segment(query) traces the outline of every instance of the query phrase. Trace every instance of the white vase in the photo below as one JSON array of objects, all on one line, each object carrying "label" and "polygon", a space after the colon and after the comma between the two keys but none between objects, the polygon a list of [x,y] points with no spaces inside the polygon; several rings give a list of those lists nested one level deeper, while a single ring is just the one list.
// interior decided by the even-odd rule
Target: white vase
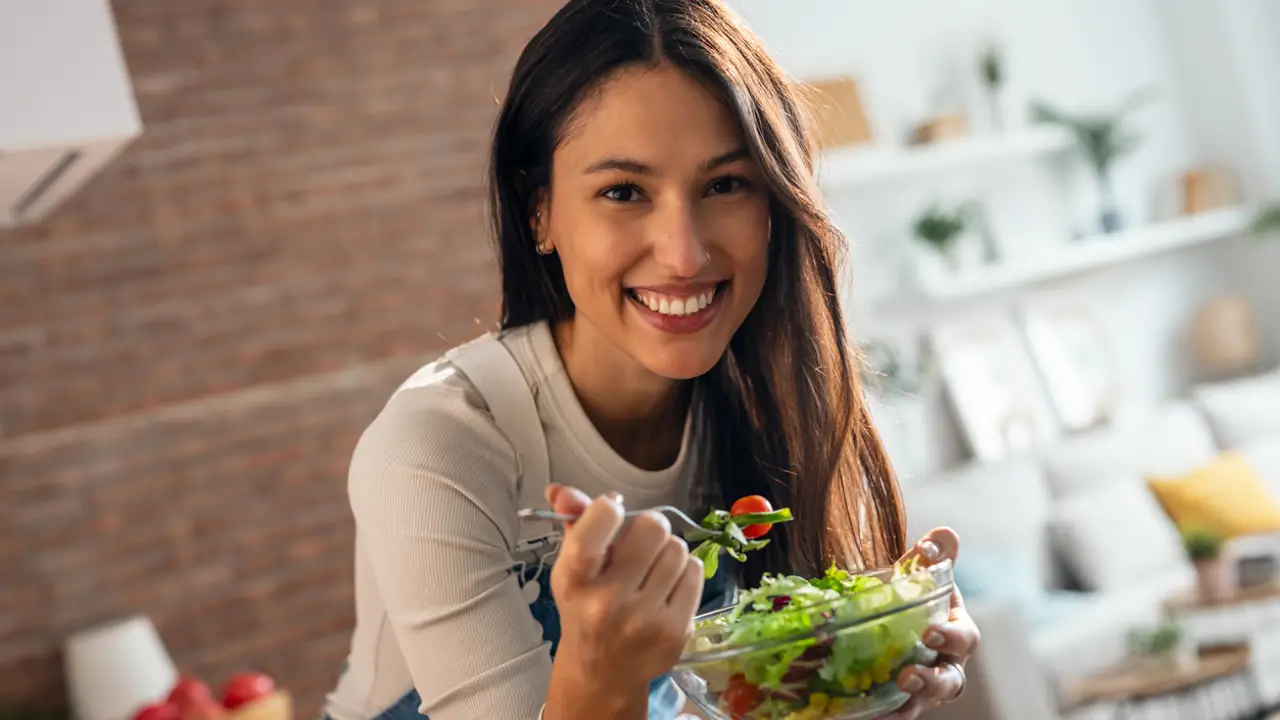
[{"label": "white vase", "polygon": [[154,626],[147,618],[138,616],[83,631],[68,637],[64,648],[65,668],[71,705],[77,720],[126,720],[141,706],[166,698],[179,676]]}]

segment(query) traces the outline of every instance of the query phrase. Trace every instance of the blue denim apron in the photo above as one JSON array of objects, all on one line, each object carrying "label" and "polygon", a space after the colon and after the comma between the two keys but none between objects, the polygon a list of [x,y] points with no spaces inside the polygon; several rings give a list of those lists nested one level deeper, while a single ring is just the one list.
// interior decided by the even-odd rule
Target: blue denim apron
[{"label": "blue denim apron", "polygon": [[[538,598],[530,605],[530,611],[542,629],[543,639],[551,644],[551,654],[554,659],[561,633],[560,618],[549,585],[547,573],[545,569],[539,581],[541,588]],[[673,720],[683,710],[681,694],[670,677],[665,675],[654,680],[650,685],[648,719],[653,720]],[[734,564],[727,559],[722,562],[716,574],[705,583],[700,614],[725,607],[733,601],[734,593],[732,574],[728,569]],[[421,720],[425,717],[418,710],[422,700],[416,689],[412,689],[394,704],[376,716],[373,720]],[[537,575],[538,567],[525,567],[521,574],[521,586]],[[324,720],[332,720],[326,716]]]}]

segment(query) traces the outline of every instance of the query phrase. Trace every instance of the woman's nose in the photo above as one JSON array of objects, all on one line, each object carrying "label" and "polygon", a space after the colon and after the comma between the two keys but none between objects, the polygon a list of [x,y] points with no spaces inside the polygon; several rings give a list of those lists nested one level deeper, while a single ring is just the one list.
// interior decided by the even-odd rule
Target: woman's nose
[{"label": "woman's nose", "polygon": [[708,263],[708,249],[699,231],[696,215],[690,207],[672,207],[666,212],[661,214],[659,221],[653,229],[654,236],[652,240],[655,259],[676,277],[685,278],[695,277]]}]

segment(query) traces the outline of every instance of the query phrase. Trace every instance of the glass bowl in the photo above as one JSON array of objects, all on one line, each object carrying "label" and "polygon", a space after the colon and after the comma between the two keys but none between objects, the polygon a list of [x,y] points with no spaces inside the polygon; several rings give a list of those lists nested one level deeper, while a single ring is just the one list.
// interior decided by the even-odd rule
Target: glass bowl
[{"label": "glass bowl", "polygon": [[953,569],[949,560],[896,576],[892,567],[852,575],[875,579],[854,594],[802,608],[786,609],[787,600],[770,600],[781,612],[746,613],[735,620],[735,607],[698,617],[694,633],[672,675],[679,688],[710,718],[721,720],[862,720],[879,717],[901,707],[910,697],[896,685],[900,669],[911,664],[931,665],[937,654],[923,645],[922,636],[928,626],[947,621],[954,584]]}]

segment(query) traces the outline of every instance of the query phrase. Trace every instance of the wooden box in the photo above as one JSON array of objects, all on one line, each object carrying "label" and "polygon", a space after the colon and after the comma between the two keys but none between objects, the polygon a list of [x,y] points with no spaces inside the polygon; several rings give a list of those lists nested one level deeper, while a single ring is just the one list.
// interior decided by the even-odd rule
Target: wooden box
[{"label": "wooden box", "polygon": [[293,720],[291,695],[286,691],[279,691],[236,709],[229,711],[224,720]]}]

